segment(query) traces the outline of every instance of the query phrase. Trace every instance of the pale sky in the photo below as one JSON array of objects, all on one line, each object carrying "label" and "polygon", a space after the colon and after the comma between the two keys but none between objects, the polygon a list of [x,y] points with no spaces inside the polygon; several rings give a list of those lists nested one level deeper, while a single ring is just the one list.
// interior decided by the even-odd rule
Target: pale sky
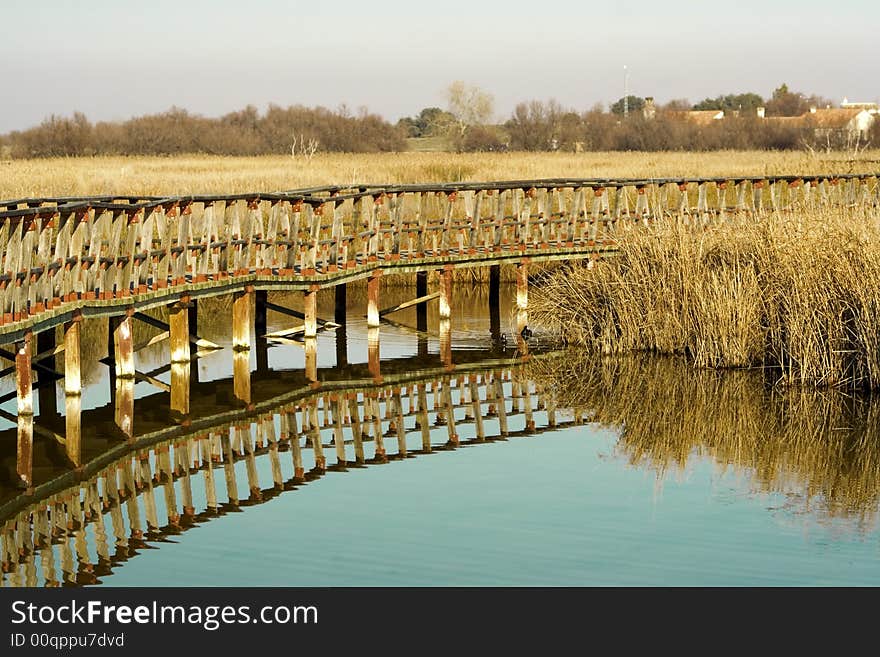
[{"label": "pale sky", "polygon": [[694,102],[710,95],[755,91],[767,97],[783,81],[792,89],[852,101],[880,101],[880,3],[875,0],[739,0],[733,3],[678,0],[610,0],[598,3],[551,0],[446,0],[434,3],[394,0],[311,2],[272,0],[78,0],[0,0],[0,133],[35,125],[48,115],[84,111],[91,120],[121,119],[178,106],[212,117],[252,104],[263,110],[269,103],[365,107],[393,121],[427,106],[445,106],[443,89],[456,78],[478,86],[495,95],[497,119],[504,120],[518,101],[554,98],[565,106],[584,110],[599,102],[608,104],[623,95],[623,65],[628,67],[630,93],[663,101],[684,97]]}]

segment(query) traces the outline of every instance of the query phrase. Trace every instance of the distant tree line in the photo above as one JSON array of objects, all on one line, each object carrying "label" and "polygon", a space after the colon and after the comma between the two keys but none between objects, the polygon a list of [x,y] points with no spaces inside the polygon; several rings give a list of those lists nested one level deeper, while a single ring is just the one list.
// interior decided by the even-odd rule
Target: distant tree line
[{"label": "distant tree line", "polygon": [[[632,95],[615,101],[607,111],[600,105],[582,112],[562,107],[558,102],[534,100],[518,104],[504,123],[491,125],[485,122],[472,122],[465,131],[457,130],[452,144],[459,150],[468,151],[519,150],[532,151],[565,150],[571,151],[767,149],[774,150],[834,148],[847,149],[880,146],[880,120],[876,121],[868,135],[854,136],[844,130],[830,131],[815,130],[809,121],[766,121],[759,118],[757,108],[763,107],[765,117],[794,117],[808,114],[811,108],[831,107],[831,101],[823,97],[795,92],[782,83],[767,100],[756,93],[731,94],[705,99],[694,105],[684,99],[673,100],[662,106],[648,106],[647,99]],[[724,110],[724,120],[699,121],[683,113],[692,110]],[[431,108],[412,121],[413,131],[426,112],[431,117],[442,116],[442,110]],[[442,122],[429,121],[425,125],[441,126]],[[456,109],[450,104],[450,112],[456,120]],[[415,137],[424,133],[409,132]]]},{"label": "distant tree line", "polygon": [[[656,107],[648,99],[633,95],[617,100],[606,110],[600,105],[584,112],[565,108],[554,100],[521,102],[503,124],[495,121],[493,96],[477,87],[456,80],[446,90],[447,108],[427,107],[414,116],[400,119],[396,125],[363,109],[355,116],[344,107],[335,111],[320,107],[289,106],[285,108],[272,105],[262,114],[253,106],[212,119],[174,107],[163,113],[137,117],[125,121],[92,123],[81,112],[69,117],[52,116],[33,128],[0,136],[0,155],[16,157],[76,156],[114,154],[137,155],[166,155],[188,153],[239,155],[286,154],[309,157],[318,152],[382,152],[407,150],[407,138],[439,138],[448,149],[460,151],[491,151],[508,150],[547,151],[773,149],[853,148],[852,137],[838,130],[831,136],[812,130],[808,121],[761,121],[756,109],[763,106],[765,117],[792,117],[808,114],[811,107],[831,107],[829,99],[792,91],[783,83],[766,99],[756,93],[727,94],[693,103],[681,98]],[[855,147],[880,146],[880,119],[866,137],[859,135]],[[688,110],[724,110],[724,120],[695,120]]]},{"label": "distant tree line", "polygon": [[130,155],[168,155],[186,153],[238,155],[291,154],[322,152],[373,152],[406,150],[404,134],[380,116],[363,111],[354,116],[344,108],[335,111],[319,107],[290,106],[285,108],[272,105],[263,115],[253,106],[215,118],[207,118],[176,107],[162,113],[142,116],[119,122],[92,122],[81,112],[69,117],[51,116],[34,128],[13,132],[0,137],[0,146],[11,157],[39,157],[125,154]]}]

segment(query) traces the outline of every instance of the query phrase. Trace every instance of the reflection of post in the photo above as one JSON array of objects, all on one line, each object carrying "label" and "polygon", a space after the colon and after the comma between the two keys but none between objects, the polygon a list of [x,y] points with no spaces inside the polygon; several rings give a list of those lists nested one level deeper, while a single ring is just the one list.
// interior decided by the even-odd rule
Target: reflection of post
[{"label": "reflection of post", "polygon": [[452,359],[451,336],[451,320],[447,319],[441,319],[439,325],[439,333],[440,353],[441,361],[446,368],[453,366]]},{"label": "reflection of post", "polygon": [[376,382],[381,382],[380,356],[380,341],[378,328],[368,328],[368,368],[371,375]]},{"label": "reflection of post", "polygon": [[348,400],[348,406],[351,419],[351,430],[354,447],[355,462],[361,465],[364,461],[364,457],[363,436],[360,417],[360,404],[358,400],[358,393],[349,393]]},{"label": "reflection of post", "polygon": [[303,296],[304,316],[304,336],[306,339],[315,337],[317,333],[317,294],[319,289],[317,285],[311,285],[308,290],[304,292]]},{"label": "reflection of post", "polygon": [[371,273],[368,282],[368,296],[367,323],[368,327],[378,327],[380,323],[379,310],[379,283],[381,274],[381,270],[376,270]]},{"label": "reflection of post", "polygon": [[[416,274],[416,297],[421,298],[428,295],[428,271],[423,271]],[[427,303],[421,303],[416,305],[417,323],[417,330],[423,332],[427,332]],[[420,348],[419,355],[422,355],[421,351],[422,339],[419,343]]]},{"label": "reflection of post", "polygon": [[346,462],[345,446],[344,443],[342,401],[337,395],[331,395],[331,408],[333,417],[334,439],[335,451],[336,449],[337,464],[344,466]]},{"label": "reflection of post", "polygon": [[309,428],[308,429],[308,435],[312,446],[316,469],[322,472],[326,469],[326,460],[324,456],[318,417],[318,400],[315,398],[309,402],[308,413]]},{"label": "reflection of post", "polygon": [[235,292],[233,296],[233,349],[238,351],[250,349],[250,331],[251,299],[254,294],[254,290],[253,286],[247,286],[244,291]]},{"label": "reflection of post", "polygon": [[256,290],[254,294],[254,316],[255,334],[257,338],[261,338],[267,334],[267,312],[268,294],[266,290]]},{"label": "reflection of post", "polygon": [[312,383],[318,383],[317,366],[317,339],[314,337],[309,337],[304,340],[305,362],[305,377]]},{"label": "reflection of post", "polygon": [[521,355],[527,355],[529,351],[527,342],[525,335],[528,322],[528,312],[524,310],[517,310],[517,315],[516,319],[517,325],[517,331],[516,340],[518,349]]},{"label": "reflection of post", "polygon": [[171,410],[185,415],[189,415],[190,397],[190,380],[191,370],[189,362],[175,362],[171,364]]},{"label": "reflection of post", "polygon": [[423,451],[428,452],[432,451],[430,435],[430,428],[428,423],[427,400],[427,395],[426,386],[423,382],[417,385],[417,425],[421,431],[422,445]]},{"label": "reflection of post", "polygon": [[499,305],[500,289],[500,265],[491,265],[489,268],[489,283],[488,302],[491,314],[493,309],[497,309]]},{"label": "reflection of post", "polygon": [[443,269],[438,271],[439,287],[440,296],[439,299],[439,316],[441,320],[446,320],[451,318],[452,282],[452,267],[448,265]]},{"label": "reflection of post", "polygon": [[343,283],[334,287],[335,298],[334,321],[341,326],[345,326],[346,320],[347,292],[347,284]]},{"label": "reflection of post", "polygon": [[134,385],[134,378],[117,378],[115,386],[115,422],[125,436],[129,438],[133,437]]},{"label": "reflection of post", "polygon": [[65,421],[66,425],[65,436],[65,449],[68,457],[75,466],[81,465],[81,395],[65,395]]},{"label": "reflection of post", "polygon": [[337,368],[342,368],[347,367],[348,363],[347,340],[346,326],[342,325],[335,331],[336,363]]},{"label": "reflection of post", "polygon": [[248,404],[251,402],[250,358],[248,351],[240,351],[233,352],[233,381],[234,393],[237,398]]},{"label": "reflection of post", "polygon": [[529,258],[524,258],[517,266],[517,279],[516,302],[518,311],[526,311],[528,307],[528,272]]},{"label": "reflection of post", "polygon": [[19,414],[17,421],[17,472],[20,482],[30,488],[33,484],[33,413],[29,414]]}]

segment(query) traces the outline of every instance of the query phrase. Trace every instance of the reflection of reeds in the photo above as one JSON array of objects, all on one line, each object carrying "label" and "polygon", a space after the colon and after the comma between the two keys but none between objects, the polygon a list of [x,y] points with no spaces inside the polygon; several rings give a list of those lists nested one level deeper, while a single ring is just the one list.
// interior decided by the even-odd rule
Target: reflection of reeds
[{"label": "reflection of reeds", "polygon": [[704,229],[673,221],[659,221],[651,229],[630,231],[621,237],[619,255],[590,269],[578,268],[550,275],[532,298],[531,320],[599,353],[638,351],[687,354],[699,367],[741,367],[769,365],[777,368],[782,382],[814,385],[880,388],[880,292],[875,284],[880,278],[880,217],[875,210],[869,217],[851,210],[816,209],[799,215],[776,214],[760,219],[729,219]]},{"label": "reflection of reeds", "polygon": [[559,357],[535,361],[528,366],[527,373],[547,389],[556,391],[559,406],[581,410],[598,423],[622,428],[617,448],[632,464],[654,468],[660,476],[684,469],[692,455],[708,456],[721,465],[747,473],[760,491],[782,493],[822,516],[855,519],[863,529],[872,524],[880,506],[880,406],[869,397],[850,397],[840,393],[800,389],[781,392],[768,389],[760,374],[754,372],[695,369],[678,359],[647,356],[596,357],[568,352]]}]

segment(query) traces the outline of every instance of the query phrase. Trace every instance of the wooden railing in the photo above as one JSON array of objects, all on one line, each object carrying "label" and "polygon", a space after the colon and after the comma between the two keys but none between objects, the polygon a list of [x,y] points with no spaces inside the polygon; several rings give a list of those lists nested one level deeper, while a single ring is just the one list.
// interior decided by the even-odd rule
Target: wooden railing
[{"label": "wooden railing", "polygon": [[421,271],[440,266],[482,266],[528,254],[532,260],[585,257],[613,248],[614,236],[621,226],[644,224],[663,215],[698,222],[733,214],[799,210],[822,206],[876,206],[880,201],[878,175],[844,175],[666,179],[566,179],[419,185],[362,185],[314,188],[286,192],[203,196],[151,197],[108,196],[18,199],[0,202],[0,334],[16,340],[30,327],[42,328],[69,320],[72,311],[90,307],[144,306],[181,295],[224,294],[237,285],[278,286],[295,289],[334,284],[369,275],[375,268]]}]

